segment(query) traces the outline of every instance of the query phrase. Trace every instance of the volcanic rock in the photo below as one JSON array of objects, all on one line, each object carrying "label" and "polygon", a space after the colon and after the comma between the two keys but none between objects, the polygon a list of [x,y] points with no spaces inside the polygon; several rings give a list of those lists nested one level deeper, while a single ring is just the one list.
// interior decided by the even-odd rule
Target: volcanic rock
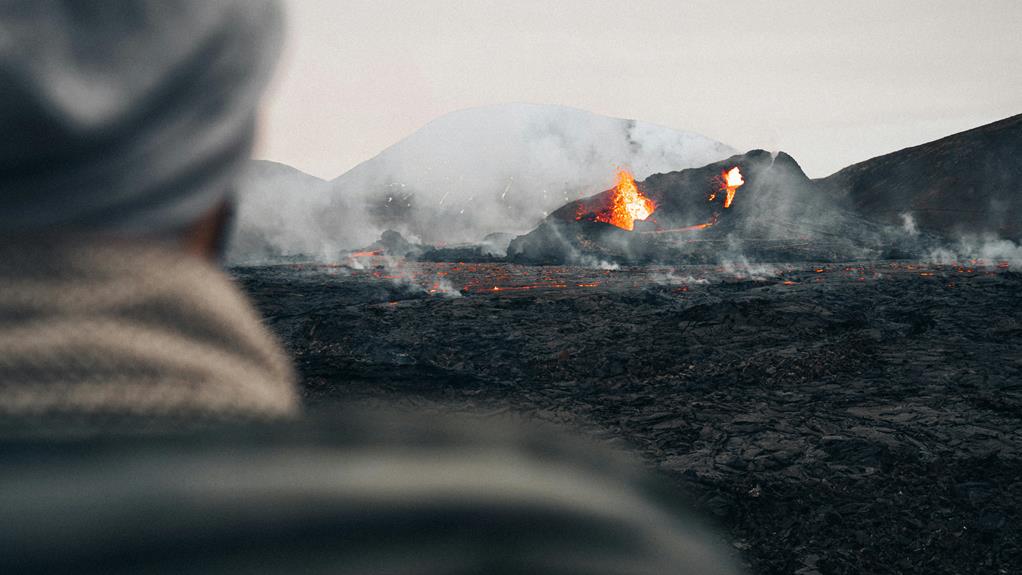
[{"label": "volcanic rock", "polygon": [[480,244],[462,244],[450,246],[435,246],[411,242],[400,233],[394,230],[385,230],[378,240],[367,246],[349,253],[360,257],[373,256],[378,257],[382,256],[409,260],[443,262],[492,262],[503,261],[507,243],[512,239],[505,234],[489,234]]},{"label": "volcanic rock", "polygon": [[380,239],[372,246],[380,249],[387,255],[399,257],[413,257],[422,253],[424,247],[407,241],[399,232],[392,230],[386,230],[381,235]]},{"label": "volcanic rock", "polygon": [[[714,516],[752,573],[791,575],[815,561],[819,573],[842,575],[865,573],[944,574],[1018,572],[1022,553],[1022,340],[1002,331],[1022,324],[1022,273],[997,267],[982,269],[889,262],[865,265],[787,266],[758,282],[739,282],[714,267],[681,266],[670,280],[659,267],[610,270],[565,266],[414,264],[405,267],[406,281],[393,281],[368,268],[338,275],[333,268],[275,266],[233,271],[295,358],[309,411],[386,404],[417,413],[503,414],[563,424],[599,440],[629,446],[689,494],[703,513]],[[454,298],[410,288],[410,280],[431,286],[441,276],[463,295]]]}]

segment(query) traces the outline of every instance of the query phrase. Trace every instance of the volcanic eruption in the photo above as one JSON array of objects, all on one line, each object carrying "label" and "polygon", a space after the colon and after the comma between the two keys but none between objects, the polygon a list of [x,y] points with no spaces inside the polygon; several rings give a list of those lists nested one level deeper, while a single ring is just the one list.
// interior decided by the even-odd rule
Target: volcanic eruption
[{"label": "volcanic eruption", "polygon": [[723,208],[730,208],[737,190],[740,187],[745,183],[739,167],[736,166],[725,172],[722,175],[724,190],[726,194]]},{"label": "volcanic eruption", "polygon": [[894,238],[853,212],[842,210],[831,198],[821,194],[793,158],[783,152],[752,151],[701,167],[654,175],[637,184],[623,175],[615,188],[567,204],[549,215],[535,230],[510,242],[507,257],[522,263],[550,263],[604,261],[633,265],[654,262],[712,263],[740,256],[759,260],[782,261],[837,261],[873,257],[896,243]]},{"label": "volcanic eruption", "polygon": [[627,170],[619,169],[617,173],[617,183],[613,191],[609,205],[593,214],[588,214],[584,207],[581,205],[576,216],[576,220],[584,219],[589,215],[594,221],[607,223],[626,230],[633,231],[635,220],[644,221],[656,210],[655,202],[641,193],[636,185],[633,175]]}]

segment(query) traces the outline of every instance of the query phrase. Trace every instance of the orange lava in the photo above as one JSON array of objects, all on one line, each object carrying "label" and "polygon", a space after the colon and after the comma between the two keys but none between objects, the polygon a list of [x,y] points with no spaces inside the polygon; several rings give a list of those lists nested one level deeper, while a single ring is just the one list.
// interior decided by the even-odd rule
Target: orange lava
[{"label": "orange lava", "polygon": [[502,292],[525,291],[537,289],[564,289],[568,287],[568,285],[563,283],[551,283],[553,284],[510,286],[494,286],[489,290],[495,292]]},{"label": "orange lava", "polygon": [[726,194],[723,208],[730,208],[736,192],[738,188],[742,186],[745,182],[739,168],[737,166],[722,174],[723,184]]},{"label": "orange lava", "polygon": [[631,173],[622,169],[617,172],[617,183],[615,187],[610,206],[602,211],[596,214],[596,221],[604,222],[629,231],[634,230],[634,221],[639,220],[646,220],[656,209],[655,203],[639,191]]},{"label": "orange lava", "polygon": [[718,214],[714,213],[709,221],[704,223],[678,228],[662,229],[640,232],[638,233],[657,233],[655,234],[697,231],[702,230],[710,227],[716,224],[718,220]]},{"label": "orange lava", "polygon": [[[744,178],[738,166],[735,166],[721,173],[719,181],[721,187],[720,192],[725,193],[723,204],[724,209],[730,208],[733,202],[737,189],[745,184]],[[696,231],[706,229],[716,224],[718,220],[719,214],[715,212],[709,221],[699,224],[679,228],[661,229],[640,233],[670,233]],[[714,202],[718,195],[718,191],[712,191],[707,199],[710,202]]]}]

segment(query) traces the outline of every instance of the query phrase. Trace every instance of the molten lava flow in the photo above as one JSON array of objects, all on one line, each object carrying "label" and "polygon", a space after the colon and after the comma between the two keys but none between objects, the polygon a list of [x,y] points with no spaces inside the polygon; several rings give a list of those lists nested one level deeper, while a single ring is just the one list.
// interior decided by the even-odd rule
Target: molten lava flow
[{"label": "molten lava flow", "polygon": [[699,224],[678,228],[662,229],[658,229],[650,231],[638,232],[641,233],[650,233],[657,234],[670,233],[694,231],[702,230],[710,227],[716,224],[718,220],[718,214],[714,213],[709,221]]},{"label": "molten lava flow", "polygon": [[619,170],[617,175],[618,179],[612,198],[610,207],[596,214],[595,220],[613,225],[626,230],[634,230],[634,220],[646,220],[656,209],[655,203],[640,192],[636,185],[632,174],[625,170]]},{"label": "molten lava flow", "polygon": [[729,208],[733,201],[736,190],[745,183],[739,168],[737,166],[722,174],[723,184],[726,191],[726,196],[724,202],[724,208]]}]

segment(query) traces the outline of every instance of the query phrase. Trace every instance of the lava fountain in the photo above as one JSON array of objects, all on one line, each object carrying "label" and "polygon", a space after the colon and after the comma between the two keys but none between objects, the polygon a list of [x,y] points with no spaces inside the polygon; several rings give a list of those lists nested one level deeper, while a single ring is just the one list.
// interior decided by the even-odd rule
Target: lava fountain
[{"label": "lava fountain", "polygon": [[737,189],[742,186],[745,182],[739,168],[736,166],[727,171],[722,174],[723,186],[726,193],[723,208],[730,208],[734,198]]},{"label": "lava fountain", "polygon": [[634,230],[634,221],[639,220],[646,220],[656,209],[655,203],[649,198],[642,194],[637,187],[632,174],[626,170],[620,169],[617,174],[617,182],[612,196],[610,205],[595,215],[595,221],[604,222],[629,231]]}]

